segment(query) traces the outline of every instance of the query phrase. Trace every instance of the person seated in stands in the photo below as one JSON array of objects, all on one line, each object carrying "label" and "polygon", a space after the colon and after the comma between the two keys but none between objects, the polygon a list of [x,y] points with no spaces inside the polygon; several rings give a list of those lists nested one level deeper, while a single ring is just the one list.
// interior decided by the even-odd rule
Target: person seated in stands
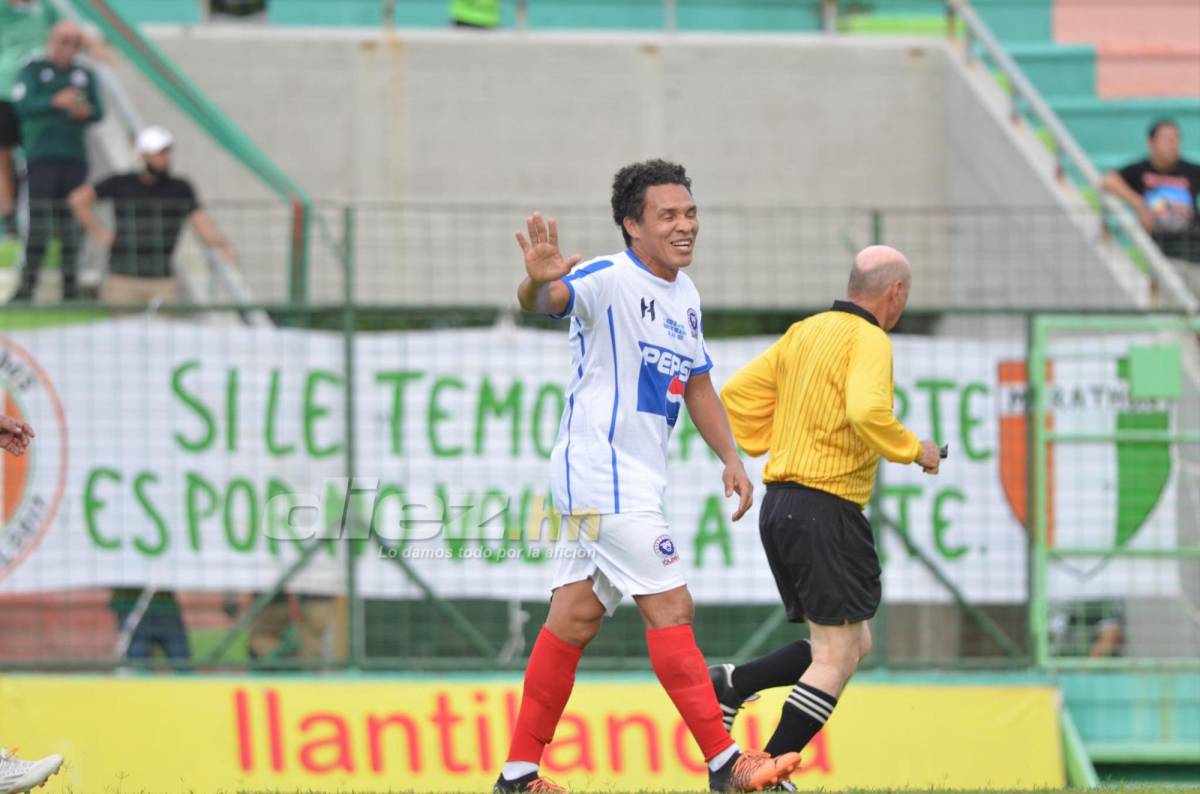
[{"label": "person seated in stands", "polygon": [[1200,292],[1200,215],[1197,211],[1197,195],[1200,191],[1200,166],[1181,158],[1181,136],[1178,124],[1169,118],[1156,121],[1148,130],[1149,157],[1106,174],[1102,184],[1104,189],[1122,199],[1134,209],[1144,227],[1159,245],[1164,255],[1169,258],[1188,262],[1191,266],[1180,266],[1181,273],[1194,291]]},{"label": "person seated in stands", "polygon": [[[136,147],[142,161],[142,169],[136,172],[111,176],[93,185],[84,185],[71,193],[69,203],[76,217],[89,236],[109,253],[109,270],[101,290],[101,300],[107,304],[144,305],[158,303],[170,304],[177,301],[177,286],[172,259],[184,223],[188,221],[204,243],[216,249],[231,263],[236,261],[236,251],[201,205],[195,191],[187,180],[173,176],[170,171],[174,141],[170,132],[159,125],[142,129],[137,137]],[[93,206],[100,200],[112,200],[114,207],[115,229],[106,229],[97,219]]]}]

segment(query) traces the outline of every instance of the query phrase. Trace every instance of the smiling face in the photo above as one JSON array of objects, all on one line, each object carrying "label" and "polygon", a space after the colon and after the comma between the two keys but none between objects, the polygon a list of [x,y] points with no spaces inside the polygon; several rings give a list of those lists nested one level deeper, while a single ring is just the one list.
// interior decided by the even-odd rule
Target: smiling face
[{"label": "smiling face", "polygon": [[625,218],[624,228],[632,240],[631,246],[638,258],[660,277],[673,281],[678,270],[691,264],[699,228],[696,206],[689,190],[680,184],[653,185],[646,189],[643,213],[641,219]]}]

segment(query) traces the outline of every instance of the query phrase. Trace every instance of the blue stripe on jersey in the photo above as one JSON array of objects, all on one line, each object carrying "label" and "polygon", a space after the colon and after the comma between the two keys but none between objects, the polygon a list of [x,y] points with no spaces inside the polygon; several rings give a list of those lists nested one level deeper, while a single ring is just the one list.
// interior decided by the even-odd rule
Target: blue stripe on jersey
[{"label": "blue stripe on jersey", "polygon": [[586,266],[566,276],[562,280],[569,290],[569,298],[568,303],[564,310],[561,314],[551,314],[550,316],[555,319],[562,319],[570,315],[573,310],[575,299],[575,288],[571,282],[582,278],[612,266],[613,262],[610,260],[601,260]]},{"label": "blue stripe on jersey", "polygon": [[714,365],[712,360],[708,353],[706,346],[704,349],[705,360],[704,364],[691,370],[691,374],[702,374],[712,369]]},{"label": "blue stripe on jersey", "polygon": [[619,399],[619,373],[617,357],[617,346],[615,338],[615,331],[612,306],[610,305],[607,310],[607,314],[613,357],[614,389],[613,405],[608,439],[610,444],[612,466],[614,501],[614,513],[620,513],[618,474],[616,450],[613,444]]},{"label": "blue stripe on jersey", "polygon": [[565,279],[563,281],[567,287],[569,292],[569,297],[568,302],[562,313],[558,314],[550,313],[549,316],[553,319],[563,319],[571,315],[574,306],[575,298],[575,288],[570,282]]},{"label": "blue stripe on jersey", "polygon": [[655,274],[636,256],[631,247],[626,249],[625,253],[637,266],[653,275]]},{"label": "blue stripe on jersey", "polygon": [[579,335],[580,353],[581,359],[578,368],[578,375],[581,379],[584,371],[583,362],[586,357],[586,352],[585,343],[582,326],[582,323],[579,323]]},{"label": "blue stripe on jersey", "polygon": [[[573,514],[573,504],[570,481],[570,470],[569,455],[571,440],[571,431],[573,418],[574,396],[573,391],[569,398],[568,431],[568,438],[564,455],[566,472],[566,487],[568,499],[568,514]],[[585,345],[581,326],[579,329],[579,340],[581,351],[581,356],[580,363],[578,367],[578,375],[582,379],[583,371],[583,360],[586,354]]]}]

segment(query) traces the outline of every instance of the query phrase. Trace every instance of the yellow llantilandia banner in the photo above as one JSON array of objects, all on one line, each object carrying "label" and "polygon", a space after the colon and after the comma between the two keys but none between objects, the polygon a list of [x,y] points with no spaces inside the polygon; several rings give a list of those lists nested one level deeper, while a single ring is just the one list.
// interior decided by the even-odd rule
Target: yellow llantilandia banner
[{"label": "yellow llantilandia banner", "polygon": [[[520,697],[519,681],[489,677],[474,683],[468,678],[211,678],[151,676],[143,678],[8,676],[0,678],[0,743],[21,746],[23,758],[57,751],[67,757],[63,781],[77,791],[224,792],[241,790],[384,791],[489,791],[505,756]],[[1048,687],[879,684],[853,684],[842,698],[830,723],[805,751],[805,763],[793,779],[802,789],[883,788],[1043,788],[1064,786],[1055,691]],[[543,773],[577,791],[705,790],[705,766],[692,739],[663,690],[651,679],[580,678],[543,765]],[[788,690],[780,688],[740,714],[733,736],[743,747],[760,748],[769,736]]]}]

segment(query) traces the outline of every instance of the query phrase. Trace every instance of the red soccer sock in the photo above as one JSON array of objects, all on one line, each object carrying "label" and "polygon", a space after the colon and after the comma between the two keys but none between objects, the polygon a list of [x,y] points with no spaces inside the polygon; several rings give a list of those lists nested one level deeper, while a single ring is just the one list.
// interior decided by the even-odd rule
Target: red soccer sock
[{"label": "red soccer sock", "polygon": [[690,624],[659,629],[647,629],[646,635],[652,667],[691,732],[706,760],[713,758],[732,745],[733,741],[722,722],[722,713],[712,685],[705,660],[697,645]]},{"label": "red soccer sock", "polygon": [[584,650],[559,638],[543,625],[532,651],[525,671],[523,695],[507,761],[523,761],[539,764],[545,747],[551,741],[573,687],[577,665]]}]

